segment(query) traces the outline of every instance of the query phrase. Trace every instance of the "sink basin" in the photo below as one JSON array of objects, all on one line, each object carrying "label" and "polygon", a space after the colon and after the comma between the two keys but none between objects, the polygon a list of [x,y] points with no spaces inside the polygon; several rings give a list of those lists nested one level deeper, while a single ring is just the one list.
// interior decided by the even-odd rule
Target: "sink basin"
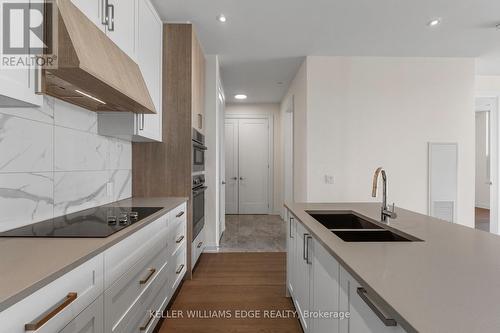
[{"label": "sink basin", "polygon": [[360,231],[352,230],[330,230],[345,242],[406,242],[417,241],[417,239],[412,239],[401,236],[395,233],[388,230],[378,230],[366,231],[358,230]]},{"label": "sink basin", "polygon": [[329,229],[382,229],[381,227],[373,223],[361,218],[356,215],[348,213],[330,213],[308,212],[308,214],[324,226]]}]

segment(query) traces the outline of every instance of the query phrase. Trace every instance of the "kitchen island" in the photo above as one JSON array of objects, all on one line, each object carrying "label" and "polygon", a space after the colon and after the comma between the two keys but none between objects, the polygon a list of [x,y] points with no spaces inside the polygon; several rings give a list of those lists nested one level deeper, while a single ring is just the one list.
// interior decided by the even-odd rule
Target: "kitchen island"
[{"label": "kitchen island", "polygon": [[[397,218],[384,223],[380,222],[380,203],[286,203],[288,232],[288,260],[287,285],[296,305],[302,310],[326,310],[351,311],[351,320],[338,320],[338,326],[330,320],[327,324],[333,331],[358,333],[371,332],[500,332],[500,240],[498,236],[402,209],[396,208]],[[343,240],[308,214],[308,212],[323,212],[354,214],[385,228],[407,236],[414,241],[382,242],[348,242]],[[307,332],[321,332],[322,321],[300,319]],[[359,300],[362,293],[367,300]]]}]

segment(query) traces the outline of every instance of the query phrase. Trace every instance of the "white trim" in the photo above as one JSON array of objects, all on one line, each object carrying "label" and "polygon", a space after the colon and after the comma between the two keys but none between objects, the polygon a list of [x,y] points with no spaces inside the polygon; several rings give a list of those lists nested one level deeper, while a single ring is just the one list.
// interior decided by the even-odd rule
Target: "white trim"
[{"label": "white trim", "polygon": [[266,112],[261,114],[245,113],[236,113],[226,112],[225,119],[267,119],[269,128],[268,127],[269,133],[268,162],[269,166],[268,171],[269,182],[268,187],[268,205],[267,214],[274,214],[274,149],[274,115],[270,112]]},{"label": "white trim", "polygon": [[491,137],[490,141],[491,145],[490,149],[491,153],[490,162],[490,175],[492,183],[490,191],[490,233],[500,234],[499,214],[500,202],[499,189],[500,191],[500,170],[499,172],[500,164],[500,117],[500,91],[477,91],[476,94],[475,99],[480,98],[491,98],[496,99],[496,108],[490,111],[491,133]]}]

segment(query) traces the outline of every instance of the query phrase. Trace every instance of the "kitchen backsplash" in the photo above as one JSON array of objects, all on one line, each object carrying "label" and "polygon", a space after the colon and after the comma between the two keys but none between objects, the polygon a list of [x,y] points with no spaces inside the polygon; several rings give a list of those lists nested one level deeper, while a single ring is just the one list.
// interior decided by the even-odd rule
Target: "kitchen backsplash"
[{"label": "kitchen backsplash", "polygon": [[97,134],[97,114],[50,97],[45,97],[43,108],[0,108],[0,231],[9,229],[80,210],[131,197],[131,159],[132,151],[130,142],[103,136]]}]

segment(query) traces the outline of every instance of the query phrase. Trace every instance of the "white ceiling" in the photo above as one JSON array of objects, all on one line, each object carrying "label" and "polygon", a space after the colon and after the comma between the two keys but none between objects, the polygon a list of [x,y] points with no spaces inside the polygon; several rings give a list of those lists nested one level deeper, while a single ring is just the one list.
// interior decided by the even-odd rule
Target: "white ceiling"
[{"label": "white ceiling", "polygon": [[[164,22],[191,22],[195,25],[206,54],[220,54],[223,80],[228,102],[235,93],[246,93],[249,97],[247,102],[279,102],[282,97],[302,60],[305,55],[402,56],[427,56],[482,57],[478,62],[478,73],[500,75],[500,31],[494,27],[500,22],[500,1],[494,0],[269,0],[153,0]],[[442,18],[442,24],[434,29],[425,25],[436,16]],[[222,12],[228,19],[224,25],[215,19]]]}]

